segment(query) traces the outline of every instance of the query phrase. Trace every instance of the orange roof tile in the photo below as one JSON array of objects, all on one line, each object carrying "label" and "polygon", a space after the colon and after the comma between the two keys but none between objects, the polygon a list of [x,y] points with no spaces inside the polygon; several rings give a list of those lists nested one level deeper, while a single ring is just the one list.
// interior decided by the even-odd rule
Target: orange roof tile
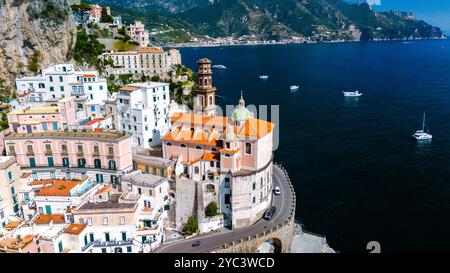
[{"label": "orange roof tile", "polygon": [[100,194],[106,192],[111,189],[112,189],[112,185],[110,184],[108,185],[106,185],[99,189],[94,195]]},{"label": "orange roof tile", "polygon": [[78,235],[87,227],[87,223],[83,224],[76,224],[72,223],[65,229],[64,233],[72,234],[74,235]]},{"label": "orange roof tile", "polygon": [[104,120],[104,118],[95,118],[91,120],[84,125],[88,126],[92,125],[96,123]]},{"label": "orange roof tile", "polygon": [[121,88],[120,87],[119,91],[130,92],[141,89],[141,87],[133,86],[126,86]]},{"label": "orange roof tile", "polygon": [[[72,189],[80,183],[80,181],[58,180],[49,180],[47,181],[42,181],[43,187],[39,189],[39,191],[34,195],[37,196],[70,196],[70,190]],[[32,184],[33,185],[34,181]]]},{"label": "orange roof tile", "polygon": [[6,224],[4,228],[7,229],[13,229],[17,227],[18,227],[21,222],[19,221],[12,221],[8,222],[7,226]]},{"label": "orange roof tile", "polygon": [[83,77],[86,78],[94,78],[97,77],[93,74],[84,74]]},{"label": "orange roof tile", "polygon": [[35,220],[35,224],[40,225],[49,224],[52,220],[54,224],[61,224],[65,223],[65,219],[63,214],[52,214],[50,215],[41,215]]},{"label": "orange roof tile", "polygon": [[141,53],[164,53],[164,50],[155,48],[142,48],[144,49],[139,49],[138,52]]},{"label": "orange roof tile", "polygon": [[237,153],[240,149],[239,148],[235,150],[225,149],[220,149],[219,152],[230,153],[228,154],[233,154]]},{"label": "orange roof tile", "polygon": [[205,153],[202,158],[202,160],[211,161],[216,161],[220,159],[220,154],[216,154],[209,152],[205,152]]}]

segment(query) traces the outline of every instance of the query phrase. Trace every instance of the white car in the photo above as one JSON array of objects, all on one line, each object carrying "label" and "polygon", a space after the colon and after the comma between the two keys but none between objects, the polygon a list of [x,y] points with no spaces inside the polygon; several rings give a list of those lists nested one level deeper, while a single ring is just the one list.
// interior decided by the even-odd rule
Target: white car
[{"label": "white car", "polygon": [[281,190],[280,187],[275,187],[274,190],[274,194],[276,195],[280,195],[281,194]]}]

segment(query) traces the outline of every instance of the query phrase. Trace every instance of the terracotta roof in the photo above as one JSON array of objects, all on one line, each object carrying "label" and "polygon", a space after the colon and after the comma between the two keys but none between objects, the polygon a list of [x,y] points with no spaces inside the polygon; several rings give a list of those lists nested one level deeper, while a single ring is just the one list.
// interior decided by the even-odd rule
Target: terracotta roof
[{"label": "terracotta roof", "polygon": [[40,225],[49,224],[52,220],[54,224],[61,224],[65,223],[65,219],[63,214],[52,214],[50,215],[41,215],[35,220],[35,224]]},{"label": "terracotta roof", "polygon": [[[231,125],[231,121],[228,117],[212,116],[208,116],[189,113],[176,113],[171,116],[172,126],[170,130],[163,138],[163,140],[170,141],[192,142],[202,144],[215,144],[216,141],[222,138],[222,135],[226,133],[227,127],[231,127],[236,135],[241,138],[254,138],[258,139],[272,132],[275,125],[270,122],[258,119],[252,118],[248,120],[240,127]],[[199,133],[199,130],[202,130],[207,129],[203,133]],[[195,129],[193,134],[192,128]]]},{"label": "terracotta roof", "polygon": [[141,89],[141,87],[133,86],[127,86],[120,88],[119,91],[127,92],[131,92]]},{"label": "terracotta roof", "polygon": [[70,196],[70,191],[76,186],[82,182],[80,181],[58,180],[48,180],[46,184],[36,193],[35,192],[35,196]]},{"label": "terracotta roof", "polygon": [[218,161],[220,158],[220,154],[216,154],[209,152],[205,152],[205,153],[202,158],[202,160],[211,161]]},{"label": "terracotta roof", "polygon": [[84,74],[83,77],[86,78],[94,78],[97,76],[93,74]]},{"label": "terracotta roof", "polygon": [[88,126],[92,125],[96,123],[104,120],[104,118],[96,118],[94,119],[93,119],[86,123],[85,125]]},{"label": "terracotta roof", "polygon": [[78,235],[87,227],[87,223],[83,224],[76,224],[72,223],[65,229],[64,233],[72,234],[74,235]]},{"label": "terracotta roof", "polygon": [[164,53],[164,50],[155,48],[142,48],[144,49],[139,49],[138,52],[141,53]]},{"label": "terracotta roof", "polygon": [[112,188],[112,185],[110,184],[108,185],[106,185],[99,189],[94,195],[100,194],[106,192]]},{"label": "terracotta roof", "polygon": [[19,221],[10,221],[9,223],[8,221],[8,225],[7,223],[4,228],[7,229],[13,229],[17,227],[18,227],[21,222]]},{"label": "terracotta roof", "polygon": [[234,154],[238,152],[240,150],[238,149],[234,150],[226,149],[220,149],[219,152],[224,153]]}]

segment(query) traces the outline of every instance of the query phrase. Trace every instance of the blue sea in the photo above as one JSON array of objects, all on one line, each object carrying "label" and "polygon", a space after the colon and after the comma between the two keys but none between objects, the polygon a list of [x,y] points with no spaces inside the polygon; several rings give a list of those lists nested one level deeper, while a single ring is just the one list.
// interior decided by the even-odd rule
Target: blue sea
[{"label": "blue sea", "polygon": [[[279,105],[280,113],[279,124],[280,145],[275,152],[275,160],[287,167],[297,193],[297,218],[303,223],[306,230],[325,235],[330,245],[340,252],[367,252],[366,246],[369,241],[379,241],[382,252],[423,252],[450,251],[450,41],[386,42],[218,47],[181,49],[183,64],[195,69],[197,59],[207,57],[217,64],[228,66],[227,70],[215,70],[213,81],[217,91],[219,105],[237,104],[242,89],[247,104],[260,105]],[[421,129],[423,112],[427,112],[427,124],[433,136],[432,143],[420,145],[411,140],[411,134]],[[344,98],[342,90],[359,90],[364,96],[357,98]],[[291,92],[288,87],[293,84],[301,85],[297,92]],[[258,75],[269,75],[269,80],[260,80]]]}]

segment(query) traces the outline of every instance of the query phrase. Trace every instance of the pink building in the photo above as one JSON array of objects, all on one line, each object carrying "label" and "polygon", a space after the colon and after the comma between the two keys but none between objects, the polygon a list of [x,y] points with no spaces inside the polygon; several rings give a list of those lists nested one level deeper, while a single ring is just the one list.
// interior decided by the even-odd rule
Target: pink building
[{"label": "pink building", "polygon": [[252,113],[245,106],[245,102],[242,97],[231,118],[187,113],[180,113],[172,116],[172,125],[170,130],[163,138],[163,152],[164,158],[175,159],[178,163],[176,175],[186,174],[190,179],[219,185],[220,209],[224,216],[225,224],[237,228],[248,226],[260,219],[271,202],[272,180],[272,163],[273,147],[272,136],[274,124],[266,121],[254,118]]},{"label": "pink building", "polygon": [[125,134],[99,131],[90,132],[88,131],[61,131],[57,132],[47,131],[49,132],[31,133],[11,133],[5,137],[5,143],[7,154],[15,156],[19,165],[24,169],[31,171],[33,176],[33,180],[42,179],[60,179],[64,178],[68,179],[81,178],[85,176],[94,176],[97,182],[110,182],[114,184],[118,182],[117,177],[122,174],[132,169],[132,160],[131,137]]},{"label": "pink building", "polygon": [[57,131],[63,129],[67,129],[71,126],[75,125],[76,121],[75,104],[74,99],[70,98],[66,98],[59,101],[56,106],[30,107],[14,110],[8,113],[8,118],[9,126],[12,132],[21,133],[35,133],[51,131]]},{"label": "pink building", "polygon": [[[98,5],[91,5],[90,16],[90,17],[94,19],[99,20],[101,19],[102,9],[104,7],[102,7]],[[107,15],[111,15],[110,12],[110,7],[105,7],[106,9]]]}]

